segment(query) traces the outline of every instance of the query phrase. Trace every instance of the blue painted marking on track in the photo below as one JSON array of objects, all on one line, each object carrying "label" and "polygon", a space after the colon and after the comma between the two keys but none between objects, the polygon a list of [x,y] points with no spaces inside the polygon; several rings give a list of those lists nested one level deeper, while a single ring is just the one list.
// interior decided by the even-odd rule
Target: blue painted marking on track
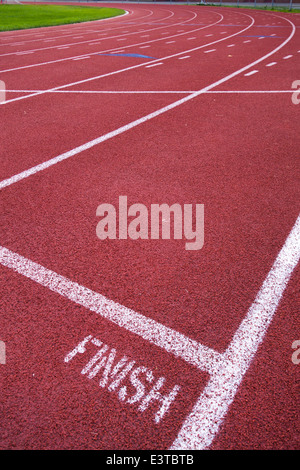
[{"label": "blue painted marking on track", "polygon": [[99,55],[112,56],[129,57],[142,58],[153,59],[157,59],[154,57],[148,56],[140,54],[132,53],[109,53],[105,54],[97,54]]}]

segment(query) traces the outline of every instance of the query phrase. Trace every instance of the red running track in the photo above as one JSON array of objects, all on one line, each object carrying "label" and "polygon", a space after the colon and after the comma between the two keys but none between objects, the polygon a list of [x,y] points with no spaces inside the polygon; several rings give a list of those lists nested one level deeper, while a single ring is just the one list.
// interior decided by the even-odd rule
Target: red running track
[{"label": "red running track", "polygon": [[[299,360],[293,345],[299,338],[299,105],[293,82],[299,78],[300,16],[250,10],[174,5],[125,3],[126,15],[105,21],[0,33],[0,79],[5,85],[5,98],[0,105],[1,121],[1,313],[0,336],[1,370],[1,449],[193,450],[210,449],[299,449]],[[204,204],[204,245],[200,250],[185,250],[185,239],[98,239],[96,208],[104,202],[118,207],[119,195],[128,197],[128,206],[139,202],[149,209],[152,204]]]}]

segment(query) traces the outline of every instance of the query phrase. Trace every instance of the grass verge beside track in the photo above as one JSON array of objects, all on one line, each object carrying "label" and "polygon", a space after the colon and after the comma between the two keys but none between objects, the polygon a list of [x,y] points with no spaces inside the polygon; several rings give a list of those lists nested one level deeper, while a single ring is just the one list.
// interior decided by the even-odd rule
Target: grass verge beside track
[{"label": "grass verge beside track", "polygon": [[76,6],[40,5],[6,5],[0,5],[0,31],[6,31],[23,29],[77,23],[102,19],[117,16],[124,14],[124,10],[113,8],[107,8]]}]

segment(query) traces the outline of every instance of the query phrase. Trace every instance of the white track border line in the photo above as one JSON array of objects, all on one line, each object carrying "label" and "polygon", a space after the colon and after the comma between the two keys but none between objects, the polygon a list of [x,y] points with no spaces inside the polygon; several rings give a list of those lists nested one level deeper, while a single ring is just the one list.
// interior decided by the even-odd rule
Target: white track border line
[{"label": "white track border line", "polygon": [[4,247],[0,246],[0,263],[9,268],[47,288],[95,313],[121,327],[135,334],[192,365],[211,374],[222,359],[219,353],[209,348],[162,324],[113,301],[108,299],[102,295],[76,283]]},{"label": "white track border line", "polygon": [[[271,56],[287,44],[295,34],[296,27],[290,20],[286,19],[292,26],[292,30],[287,39],[270,52],[260,58],[223,78],[205,87],[162,108],[143,117],[129,123],[115,130],[101,136],[62,154],[15,175],[0,182],[0,190],[30,176],[46,169],[60,162],[80,153],[129,130],[152,119],[161,115],[199,96],[224,83],[247,70]],[[58,87],[55,89],[64,88],[62,87]],[[252,20],[254,22],[253,17]]]},{"label": "white track border line", "polygon": [[227,349],[222,356],[227,364],[218,369],[212,376],[190,414],[185,421],[177,437],[169,449],[173,450],[183,449],[188,450],[203,450],[208,448],[217,434],[240,385],[257,351],[263,340],[275,313],[282,296],[292,274],[300,259],[300,214],[284,245],[274,263],[246,316],[239,327]]}]

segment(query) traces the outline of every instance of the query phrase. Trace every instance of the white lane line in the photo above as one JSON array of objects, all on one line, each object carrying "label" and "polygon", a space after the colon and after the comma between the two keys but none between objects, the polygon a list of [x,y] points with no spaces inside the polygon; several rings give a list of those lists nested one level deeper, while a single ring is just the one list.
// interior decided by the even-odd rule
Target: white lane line
[{"label": "white lane line", "polygon": [[75,61],[83,60],[88,59],[91,57],[89,56],[84,56],[86,57],[81,57],[73,59]]},{"label": "white lane line", "polygon": [[195,40],[197,38],[195,37],[189,37],[191,38],[187,38],[187,40]]},{"label": "white lane line", "polygon": [[260,345],[263,341],[268,328],[273,318],[281,298],[293,272],[300,259],[300,214],[294,225],[254,301],[243,320],[223,356],[227,363],[215,371],[193,409],[183,424],[181,429],[170,449],[200,450],[209,448],[214,438],[217,434],[240,385]]},{"label": "white lane line", "polygon": [[19,51],[21,52],[16,52],[15,55],[24,55],[33,54],[33,52],[31,51]]},{"label": "white lane line", "polygon": [[250,76],[254,74],[258,73],[258,70],[253,70],[247,73],[243,75],[245,76]]},{"label": "white lane line", "polygon": [[183,60],[191,57],[189,56],[191,55],[185,55],[187,56],[179,57],[178,60]]},{"label": "white lane line", "polygon": [[213,34],[206,34],[205,37],[209,37],[214,35]]},{"label": "white lane line", "polygon": [[[292,26],[292,30],[289,36],[278,46],[268,53],[251,63],[241,68],[219,80],[183,98],[157,110],[130,123],[79,146],[73,149],[35,166],[0,182],[0,190],[23,179],[42,171],[64,160],[74,156],[105,141],[123,133],[158,116],[171,110],[190,100],[195,98],[220,85],[251,68],[255,65],[265,60],[274,54],[288,43],[295,34],[296,28],[294,24],[288,19],[286,19]],[[64,87],[57,87],[51,90],[66,88]],[[30,97],[34,95],[26,95]],[[84,81],[90,81],[90,79]]]},{"label": "white lane line", "polygon": [[221,354],[197,342],[170,328],[107,298],[100,294],[74,282],[4,247],[0,247],[0,263],[5,266],[19,273],[58,294],[95,313],[121,327],[141,337],[145,340],[184,360],[188,363],[210,373],[215,369],[221,360]]},{"label": "white lane line", "polygon": [[168,41],[164,44],[169,44],[177,42],[173,40],[172,41]]},{"label": "white lane line", "polygon": [[250,43],[252,41],[250,40],[247,40],[243,41],[243,43]]},{"label": "white lane line", "polygon": [[147,45],[143,46],[138,47],[141,49],[152,47],[150,45]]},{"label": "white lane line", "polygon": [[212,49],[208,50],[202,52],[207,53],[208,53],[216,51],[216,49]]},{"label": "white lane line", "polygon": [[294,56],[292,55],[288,55],[282,58],[284,59],[288,59]]},{"label": "white lane line", "polygon": [[270,67],[275,65],[278,63],[276,62],[271,62],[267,64],[266,63],[266,67]]},{"label": "white lane line", "polygon": [[70,46],[58,46],[57,49],[61,50],[66,49],[70,48],[68,47]]},{"label": "white lane line", "polygon": [[229,44],[231,45],[227,45],[227,47],[234,47],[236,45],[234,44]]},{"label": "white lane line", "polygon": [[144,66],[147,68],[155,67],[156,66],[163,65],[163,62],[160,62],[156,63]]}]

